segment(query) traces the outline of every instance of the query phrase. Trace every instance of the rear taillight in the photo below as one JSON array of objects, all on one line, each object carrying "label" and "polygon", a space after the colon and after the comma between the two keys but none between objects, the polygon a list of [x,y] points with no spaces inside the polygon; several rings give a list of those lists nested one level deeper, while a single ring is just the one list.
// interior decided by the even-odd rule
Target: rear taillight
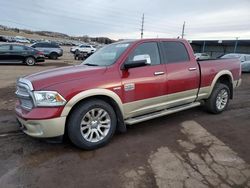
[{"label": "rear taillight", "polygon": [[38,50],[37,55],[44,55],[44,53],[40,51],[39,52]]}]

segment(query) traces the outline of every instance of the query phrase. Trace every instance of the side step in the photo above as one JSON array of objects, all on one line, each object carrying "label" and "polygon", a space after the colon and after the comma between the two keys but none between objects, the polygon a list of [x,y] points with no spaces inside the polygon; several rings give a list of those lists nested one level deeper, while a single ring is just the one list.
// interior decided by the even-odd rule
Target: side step
[{"label": "side step", "polygon": [[152,119],[167,115],[181,111],[189,109],[195,107],[199,106],[202,104],[199,102],[194,102],[189,104],[176,107],[171,108],[149,114],[140,116],[133,118],[132,118],[125,120],[125,123],[129,125],[135,124],[138,123]]}]

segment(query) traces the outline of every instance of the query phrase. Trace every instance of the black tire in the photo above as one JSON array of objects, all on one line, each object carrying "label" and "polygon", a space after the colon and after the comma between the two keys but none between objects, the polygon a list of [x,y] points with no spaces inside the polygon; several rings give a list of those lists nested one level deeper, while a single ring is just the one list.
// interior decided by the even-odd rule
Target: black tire
[{"label": "black tire", "polygon": [[36,61],[34,57],[27,57],[26,59],[25,57],[24,63],[29,66],[34,66],[36,63]]},{"label": "black tire", "polygon": [[[105,145],[110,141],[116,130],[117,120],[116,115],[113,109],[109,104],[102,100],[97,99],[93,99],[91,100],[85,101],[81,103],[74,109],[69,118],[67,125],[68,131],[68,135],[72,143],[78,147],[82,149],[90,150],[99,148]],[[83,134],[87,135],[90,130],[90,133],[93,129],[97,130],[97,128],[86,128],[88,129],[84,134],[84,131],[80,129],[82,128],[81,122],[83,121],[84,117],[86,118],[88,113],[89,113],[94,109],[103,109],[108,115],[110,119],[110,122],[109,129],[106,134],[101,140],[94,142],[89,141],[87,140],[89,136],[88,135],[86,140],[86,137],[85,139]],[[90,124],[94,122],[89,119],[89,120]],[[94,136],[94,132],[89,134],[93,134],[92,137]],[[92,127],[93,123],[92,125],[87,126]],[[97,137],[97,135],[95,132],[95,136]],[[96,112],[99,113],[99,111]]]},{"label": "black tire", "polygon": [[54,60],[58,59],[58,54],[54,52],[52,52],[49,56],[49,58]]},{"label": "black tire", "polygon": [[85,59],[88,55],[88,53],[87,52],[83,52],[83,56]]},{"label": "black tire", "polygon": [[[206,100],[205,106],[208,112],[215,114],[218,114],[224,111],[227,107],[229,103],[230,95],[230,90],[228,86],[224,84],[220,83],[217,83],[214,88],[211,95],[207,101]],[[227,98],[226,102],[222,102],[225,103],[221,108],[219,106],[221,105],[217,105],[217,100],[221,100],[219,99],[218,98],[220,93],[223,92],[224,90],[227,94]]]}]

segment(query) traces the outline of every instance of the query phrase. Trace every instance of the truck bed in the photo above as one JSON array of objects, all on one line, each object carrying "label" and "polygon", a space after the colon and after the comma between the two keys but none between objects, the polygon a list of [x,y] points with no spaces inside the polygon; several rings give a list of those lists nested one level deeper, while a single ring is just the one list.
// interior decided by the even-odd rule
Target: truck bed
[{"label": "truck bed", "polygon": [[200,85],[201,89],[203,87],[211,86],[213,80],[218,72],[225,70],[226,70],[232,73],[233,80],[237,80],[239,79],[241,75],[240,66],[239,67],[240,61],[237,59],[214,59],[210,60],[201,60],[197,61],[200,67],[201,80]]}]

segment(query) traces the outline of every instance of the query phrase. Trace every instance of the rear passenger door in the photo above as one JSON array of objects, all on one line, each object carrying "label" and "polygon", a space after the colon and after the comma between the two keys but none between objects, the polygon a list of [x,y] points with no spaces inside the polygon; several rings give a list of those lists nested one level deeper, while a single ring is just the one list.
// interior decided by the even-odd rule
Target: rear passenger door
[{"label": "rear passenger door", "polygon": [[19,62],[23,61],[28,54],[28,52],[25,47],[26,46],[16,45],[12,45],[12,46],[11,50],[12,58],[14,61],[19,61]]},{"label": "rear passenger door", "polygon": [[10,61],[11,59],[10,49],[10,45],[6,44],[2,44],[4,45],[0,45],[0,63],[6,63]]},{"label": "rear passenger door", "polygon": [[167,92],[168,98],[167,96],[168,103],[167,107],[174,107],[180,105],[186,104],[195,101],[198,92],[199,84],[199,76],[200,76],[198,64],[195,60],[191,60],[190,56],[184,43],[180,41],[162,41],[161,44],[161,51],[164,61],[166,68],[167,88]]}]

